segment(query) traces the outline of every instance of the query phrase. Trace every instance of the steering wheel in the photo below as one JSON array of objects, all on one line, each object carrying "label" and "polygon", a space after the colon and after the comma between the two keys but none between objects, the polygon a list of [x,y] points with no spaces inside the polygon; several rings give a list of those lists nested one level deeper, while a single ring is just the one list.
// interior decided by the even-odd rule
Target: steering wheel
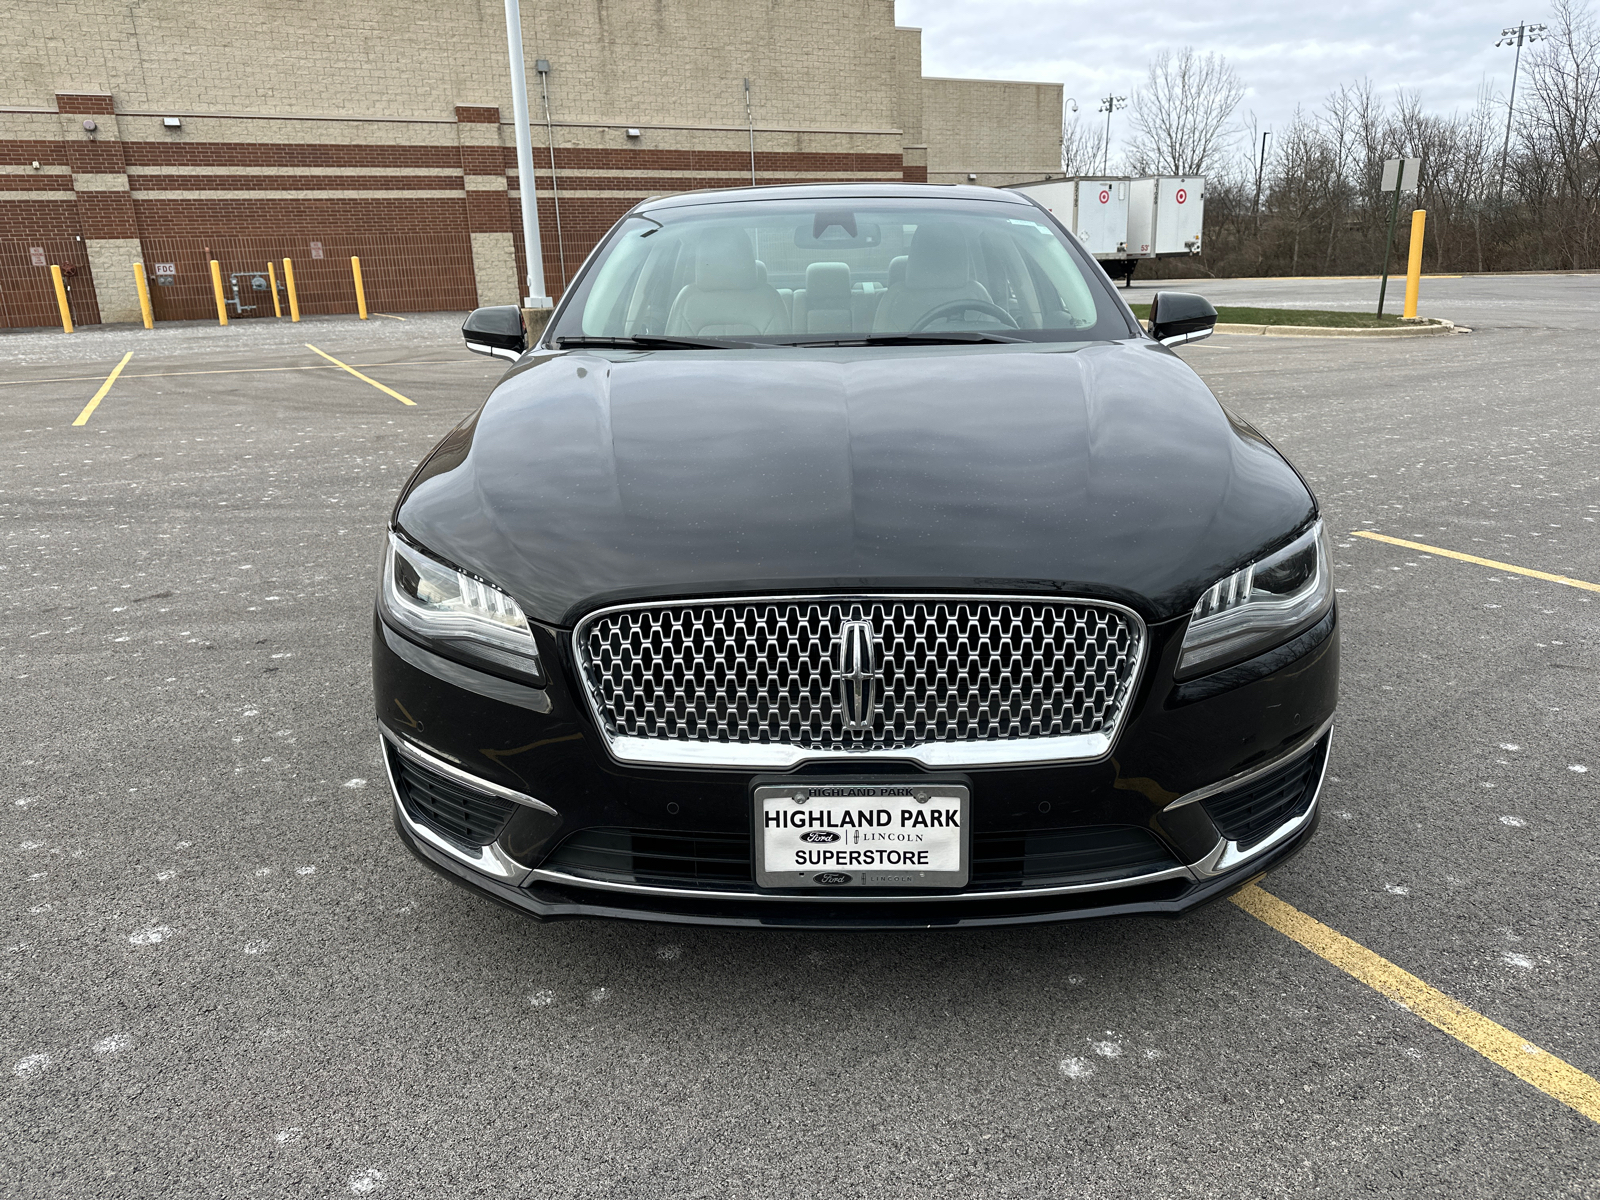
[{"label": "steering wheel", "polygon": [[909,332],[915,333],[924,331],[936,321],[968,312],[979,312],[998,318],[1006,328],[1019,329],[1019,325],[1009,312],[997,305],[987,301],[972,299],[951,302],[941,305],[922,316],[913,326]]}]

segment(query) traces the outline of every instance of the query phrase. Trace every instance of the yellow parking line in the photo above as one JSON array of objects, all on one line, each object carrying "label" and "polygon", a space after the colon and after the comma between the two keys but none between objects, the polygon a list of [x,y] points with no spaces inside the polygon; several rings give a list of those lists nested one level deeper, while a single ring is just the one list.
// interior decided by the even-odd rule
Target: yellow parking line
[{"label": "yellow parking line", "polygon": [[326,353],[307,342],[307,348],[318,354],[330,362],[381,391],[399,400],[404,404],[410,406],[415,406],[415,402]]},{"label": "yellow parking line", "polygon": [[1600,584],[1590,582],[1519,566],[1372,532],[1352,531],[1352,536],[1357,536],[1430,554],[1437,555],[1499,570],[1600,593]]},{"label": "yellow parking line", "polygon": [[[126,379],[202,375],[248,373],[263,373],[342,369],[338,367],[317,365],[301,365],[266,368],[211,369],[194,371],[148,372],[127,373]],[[355,365],[367,367],[380,367],[422,365],[446,365],[466,363],[481,365],[484,359],[475,355],[471,358],[443,360],[419,360]],[[74,377],[51,377],[35,379],[0,380],[0,386],[84,381],[98,379],[98,375]]]},{"label": "yellow parking line", "polygon": [[1413,975],[1251,883],[1232,897],[1235,904],[1260,920],[1536,1088],[1596,1122],[1600,1122],[1600,1082],[1443,993]]},{"label": "yellow parking line", "polygon": [[127,352],[106,378],[92,398],[72,423],[74,427],[85,425],[133,356],[132,352]]}]

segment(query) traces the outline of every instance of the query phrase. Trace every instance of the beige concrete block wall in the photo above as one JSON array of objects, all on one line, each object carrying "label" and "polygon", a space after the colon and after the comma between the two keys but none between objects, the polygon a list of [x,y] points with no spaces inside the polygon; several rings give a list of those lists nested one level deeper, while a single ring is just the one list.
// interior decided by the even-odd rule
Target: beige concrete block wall
[{"label": "beige concrete block wall", "polygon": [[[0,27],[0,106],[50,106],[57,91],[110,91],[121,111],[328,115],[449,119],[459,99],[510,106],[503,13],[497,4],[440,4],[435,0],[364,0],[335,6],[318,0],[284,0],[268,5],[227,2],[208,7],[200,20],[191,0],[74,0],[13,0]],[[725,3],[721,0],[604,0],[580,5],[561,0],[522,0],[522,17],[532,110],[544,113],[535,59],[549,59],[551,109],[558,119],[634,125],[648,120],[743,127],[746,119],[742,79],[751,78],[755,124],[817,128],[896,129],[897,84],[885,43],[893,37],[893,0],[822,0]]]},{"label": "beige concrete block wall", "polygon": [[978,183],[996,186],[1060,173],[1063,90],[1062,84],[928,78],[923,81],[923,130],[928,149],[929,182],[966,182],[968,174],[976,174]]},{"label": "beige concrete block wall", "polygon": [[893,32],[897,97],[897,122],[907,146],[925,146],[923,124],[922,30],[912,27],[896,27]]},{"label": "beige concrete block wall", "polygon": [[141,244],[137,238],[124,239],[87,239],[85,246],[102,323],[141,322],[141,311],[132,266],[141,260]]},{"label": "beige concrete block wall", "polygon": [[479,306],[513,304],[520,302],[513,237],[511,233],[492,232],[488,233],[475,232],[471,234],[474,273],[477,290],[477,302]]}]

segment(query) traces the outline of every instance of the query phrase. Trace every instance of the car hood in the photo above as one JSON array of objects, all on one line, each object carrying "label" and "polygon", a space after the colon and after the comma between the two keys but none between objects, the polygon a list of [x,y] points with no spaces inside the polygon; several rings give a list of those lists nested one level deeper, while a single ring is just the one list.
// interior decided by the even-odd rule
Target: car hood
[{"label": "car hood", "polygon": [[1152,342],[842,349],[558,353],[526,358],[420,468],[396,509],[396,522],[423,546],[505,588],[539,621],[565,625],[600,604],[659,597],[848,589],[1001,591],[1092,596],[1127,603],[1152,622],[1183,614],[1209,584],[1302,527],[1314,515],[1315,503],[1298,475],[1262,436],[1225,412],[1185,362]]}]

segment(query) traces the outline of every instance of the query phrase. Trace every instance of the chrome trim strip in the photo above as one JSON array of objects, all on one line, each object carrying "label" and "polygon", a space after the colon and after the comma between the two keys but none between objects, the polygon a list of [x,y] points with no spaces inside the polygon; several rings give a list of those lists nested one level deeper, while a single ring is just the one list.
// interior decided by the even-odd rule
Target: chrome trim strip
[{"label": "chrome trim strip", "polygon": [[[999,765],[1045,765],[1056,763],[1089,761],[1105,757],[1111,748],[1113,737],[1103,733],[989,742],[926,743],[912,748],[811,752],[790,745],[682,742],[620,736],[607,741],[608,748],[618,761],[626,764],[692,767],[728,767],[744,769],[779,770],[810,762],[900,761],[935,769],[974,768]],[[1015,747],[1027,746],[1028,758],[1018,757]]]},{"label": "chrome trim strip", "polygon": [[483,355],[495,357],[514,362],[519,360],[523,352],[514,351],[508,348],[498,347],[492,347],[467,340],[464,344],[469,351]]},{"label": "chrome trim strip", "polygon": [[1189,867],[1196,878],[1202,880],[1226,873],[1288,840],[1307,826],[1316,815],[1331,753],[1331,739],[1329,752],[1325,754],[1311,801],[1304,813],[1287,821],[1262,840],[1242,850],[1238,843],[1225,839],[1219,840],[1217,846],[1203,858]]},{"label": "chrome trim strip", "polygon": [[390,737],[387,742],[380,738],[380,751],[389,783],[396,816],[413,838],[469,868],[515,887],[525,886],[531,873],[528,868],[506,856],[495,842],[481,847],[467,847],[449,840],[411,817],[401,797],[389,755],[390,744],[409,757],[431,760],[426,763],[432,770],[437,761],[407,748]]},{"label": "chrome trim strip", "polygon": [[541,881],[569,886],[636,894],[726,900],[753,900],[786,903],[876,903],[954,902],[1036,897],[1100,891],[1179,878],[1190,880],[1194,878],[1189,867],[1180,866],[1153,873],[1086,884],[989,892],[966,892],[929,895],[891,891],[868,893],[854,889],[811,893],[778,894],[754,891],[748,892],[674,888],[596,880],[544,868],[531,870],[527,883]]},{"label": "chrome trim strip", "polygon": [[1192,791],[1167,804],[1163,811],[1168,812],[1191,803],[1205,799],[1222,791],[1243,785],[1278,768],[1316,744],[1331,728],[1334,718],[1330,716],[1324,723],[1295,743],[1289,750],[1274,757],[1265,763],[1245,770],[1216,783]]},{"label": "chrome trim strip", "polygon": [[[592,611],[576,623],[571,634],[573,658],[585,702],[608,751],[619,762],[631,765],[779,770],[810,762],[894,761],[914,763],[934,770],[1099,761],[1110,754],[1149,660],[1148,625],[1136,611],[1117,602],[1078,596],[1044,596],[1032,594],[920,593],[871,592],[867,593],[823,593],[695,597],[614,605]],[[855,601],[972,601],[1073,604],[1111,610],[1128,619],[1138,634],[1138,655],[1127,684],[1127,702],[1120,706],[1110,729],[1099,733],[990,742],[938,742],[894,749],[812,752],[784,745],[686,742],[609,735],[598,699],[588,681],[582,638],[588,625],[599,618],[624,611],[725,604]]]},{"label": "chrome trim strip", "polygon": [[400,753],[427,769],[444,776],[461,785],[505,800],[559,816],[553,807],[529,795],[502,786],[476,776],[410,743],[380,723],[380,733]]}]

